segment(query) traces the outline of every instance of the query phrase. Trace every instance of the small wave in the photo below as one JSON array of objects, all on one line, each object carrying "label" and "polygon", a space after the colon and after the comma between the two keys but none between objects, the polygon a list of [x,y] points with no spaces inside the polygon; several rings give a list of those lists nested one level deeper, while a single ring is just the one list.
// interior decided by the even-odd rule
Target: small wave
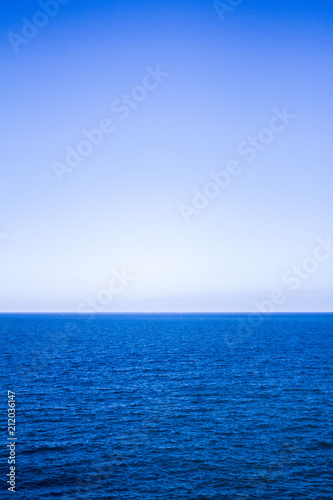
[{"label": "small wave", "polygon": [[330,443],[325,441],[321,441],[317,443],[316,444],[315,448],[324,449],[332,449],[333,447],[333,443]]}]

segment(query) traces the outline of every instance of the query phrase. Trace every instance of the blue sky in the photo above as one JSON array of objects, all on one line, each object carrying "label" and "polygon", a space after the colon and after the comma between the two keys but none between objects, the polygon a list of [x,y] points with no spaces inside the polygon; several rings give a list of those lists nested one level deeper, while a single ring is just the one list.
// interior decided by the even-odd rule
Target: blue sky
[{"label": "blue sky", "polygon": [[[113,271],[124,269],[135,278],[104,306],[102,311],[256,311],[255,301],[263,301],[276,288],[284,290],[286,299],[275,311],[332,311],[333,256],[329,255],[303,278],[296,292],[281,277],[315,253],[319,238],[333,237],[332,216],[332,82],[332,31],[333,5],[328,1],[272,1],[244,0],[220,17],[212,1],[161,2],[62,1],[63,5],[53,3],[54,17],[36,14],[42,5],[33,1],[20,1],[5,6],[1,21],[2,97],[1,213],[0,224],[0,311],[77,311],[79,305],[106,288]],[[230,161],[237,162],[240,171],[200,210],[193,205],[194,190],[204,193],[212,172],[225,172]],[[100,145],[90,145],[75,169],[66,164],[67,151],[77,151],[79,143],[106,120],[112,132],[102,133]],[[260,137],[253,162],[238,149],[252,139]],[[274,116],[284,110],[293,117],[288,124],[279,121],[281,131],[269,131]]]}]

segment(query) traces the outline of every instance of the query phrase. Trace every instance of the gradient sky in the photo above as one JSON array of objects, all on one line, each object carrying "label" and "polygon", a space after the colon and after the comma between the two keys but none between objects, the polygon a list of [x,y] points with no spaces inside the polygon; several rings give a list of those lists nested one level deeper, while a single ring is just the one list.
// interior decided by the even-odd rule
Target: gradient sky
[{"label": "gradient sky", "polygon": [[[333,81],[333,3],[328,0],[244,0],[221,20],[210,0],[161,1],[114,1],[70,0],[26,43],[20,43],[16,54],[7,34],[21,35],[25,16],[29,21],[40,8],[37,1],[17,1],[3,5],[1,18],[2,110],[1,131],[2,145],[0,186],[1,214],[0,235],[0,311],[77,311],[78,306],[107,286],[114,270],[124,269],[136,278],[102,310],[106,311],[255,311],[254,301],[266,299],[274,288],[283,288],[287,299],[276,311],[333,311],[333,255],[326,260],[293,292],[281,278],[284,273],[313,254],[319,237],[333,236],[332,213],[333,106],[331,96]],[[223,170],[231,159],[238,161],[242,169],[208,206],[186,224],[178,206],[192,203],[193,189],[203,190],[209,179],[209,172]],[[111,120],[115,128],[72,173],[64,174],[60,183],[52,167],[54,162],[65,163],[66,147],[75,147],[84,137],[81,131],[96,128],[104,117]],[[240,144],[269,125],[274,109],[284,109],[296,116],[251,163],[237,151]],[[148,65],[170,74],[123,120],[111,108],[113,102],[142,83]]]}]

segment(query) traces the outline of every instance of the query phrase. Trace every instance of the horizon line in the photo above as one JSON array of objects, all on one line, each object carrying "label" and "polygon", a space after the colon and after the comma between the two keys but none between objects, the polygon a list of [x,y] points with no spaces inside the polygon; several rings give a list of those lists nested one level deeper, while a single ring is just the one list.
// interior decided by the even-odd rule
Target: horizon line
[{"label": "horizon line", "polygon": [[0,315],[15,314],[38,314],[42,315],[53,314],[61,315],[92,316],[98,316],[121,315],[126,315],[143,314],[147,315],[160,314],[178,315],[187,314],[197,314],[206,315],[210,314],[221,315],[265,315],[300,314],[333,314],[333,311],[282,311],[268,312],[238,311],[232,312],[228,311],[181,311],[183,312],[175,311],[127,311],[105,312],[76,312],[54,311],[0,311]]}]

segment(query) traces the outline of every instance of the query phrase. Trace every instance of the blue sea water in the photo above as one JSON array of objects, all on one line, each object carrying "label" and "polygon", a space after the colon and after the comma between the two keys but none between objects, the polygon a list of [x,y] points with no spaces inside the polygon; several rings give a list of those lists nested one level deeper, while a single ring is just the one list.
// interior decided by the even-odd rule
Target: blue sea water
[{"label": "blue sea water", "polygon": [[332,362],[333,314],[301,314],[257,316],[208,314],[150,315],[31,315],[0,315],[2,439],[1,454],[1,498],[9,498],[6,481],[9,470],[7,440],[7,390],[16,393],[16,499],[59,499],[228,500],[266,499],[271,500],[333,500],[332,453],[333,449],[332,406],[333,375]]}]

